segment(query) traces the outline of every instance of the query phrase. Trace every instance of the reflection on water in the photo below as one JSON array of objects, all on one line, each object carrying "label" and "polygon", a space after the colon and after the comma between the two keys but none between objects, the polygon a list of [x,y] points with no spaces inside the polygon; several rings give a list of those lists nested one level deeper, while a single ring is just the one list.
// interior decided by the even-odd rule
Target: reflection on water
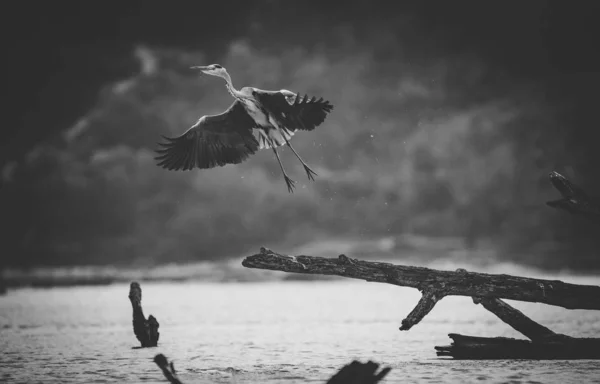
[{"label": "reflection on water", "polygon": [[[356,281],[317,282],[215,283],[142,283],[145,314],[154,314],[160,323],[160,339],[158,348],[133,349],[138,343],[132,331],[128,284],[93,287],[56,288],[44,290],[26,289],[11,291],[0,299],[0,346],[3,353],[0,363],[0,381],[57,383],[80,382],[164,383],[163,375],[151,360],[159,352],[173,360],[182,380],[188,383],[288,383],[323,382],[339,368],[353,359],[372,360],[394,367],[385,383],[506,382],[540,382],[571,383],[592,382],[600,377],[600,365],[593,361],[457,361],[436,358],[434,346],[449,344],[447,334],[452,332],[478,336],[521,336],[468,298],[452,297],[443,299],[423,321],[408,332],[399,332],[400,321],[411,311],[419,297],[419,292],[413,289]],[[600,335],[599,315],[591,311],[570,311],[540,304],[510,302],[516,307],[553,330],[576,336],[591,337]],[[583,281],[573,278],[571,282],[596,284],[600,281]]]}]

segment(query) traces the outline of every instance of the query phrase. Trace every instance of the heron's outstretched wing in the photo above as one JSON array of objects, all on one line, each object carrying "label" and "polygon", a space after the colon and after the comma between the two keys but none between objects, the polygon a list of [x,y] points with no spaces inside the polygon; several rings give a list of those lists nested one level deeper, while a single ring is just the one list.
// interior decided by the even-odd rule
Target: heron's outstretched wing
[{"label": "heron's outstretched wing", "polygon": [[158,144],[163,148],[157,149],[157,165],[170,170],[190,170],[196,168],[206,169],[229,164],[239,164],[258,150],[258,142],[251,132],[256,123],[248,114],[240,102],[236,100],[224,113],[217,115],[207,115],[199,119],[197,123],[180,136],[172,138],[162,136],[166,141]]},{"label": "heron's outstretched wing", "polygon": [[267,91],[256,89],[253,92],[254,96],[273,114],[282,120],[288,129],[295,130],[299,129],[311,131],[324,122],[327,115],[333,109],[333,105],[328,101],[322,98],[318,99],[315,97],[301,96],[288,91]]}]

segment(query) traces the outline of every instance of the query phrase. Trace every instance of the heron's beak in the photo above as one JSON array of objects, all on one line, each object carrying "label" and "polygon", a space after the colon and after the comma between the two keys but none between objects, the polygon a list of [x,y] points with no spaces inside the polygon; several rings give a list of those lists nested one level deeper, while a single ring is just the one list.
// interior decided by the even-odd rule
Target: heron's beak
[{"label": "heron's beak", "polygon": [[209,68],[206,66],[193,66],[189,68],[194,69],[198,69],[203,72],[201,73],[206,73],[205,71]]}]

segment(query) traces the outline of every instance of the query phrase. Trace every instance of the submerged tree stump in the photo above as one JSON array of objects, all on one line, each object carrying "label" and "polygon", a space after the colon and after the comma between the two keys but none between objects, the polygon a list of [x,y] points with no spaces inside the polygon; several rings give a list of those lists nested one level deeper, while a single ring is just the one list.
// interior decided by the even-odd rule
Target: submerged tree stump
[{"label": "submerged tree stump", "polygon": [[383,380],[387,374],[391,371],[391,367],[384,367],[381,371],[377,372],[379,368],[379,364],[371,361],[364,363],[355,360],[341,368],[341,369],[328,380],[326,384],[376,384]]},{"label": "submerged tree stump", "polygon": [[503,338],[486,338],[449,334],[455,342],[449,347],[436,347],[438,356],[451,356],[456,358],[481,359],[531,358],[536,359],[600,359],[600,339],[590,338],[574,338],[556,333],[532,320],[516,309],[504,302],[500,298],[522,301],[543,303],[571,309],[600,309],[600,287],[596,286],[571,284],[556,280],[533,279],[502,274],[498,275],[470,272],[460,268],[456,272],[378,262],[360,261],[341,254],[337,259],[308,256],[292,256],[282,255],[262,247],[259,253],[245,258],[241,264],[246,267],[296,273],[334,275],[419,289],[423,294],[416,306],[401,323],[400,330],[405,331],[410,329],[421,321],[443,297],[453,295],[472,297],[475,304],[479,304],[532,341]]},{"label": "submerged tree stump", "polygon": [[166,379],[172,384],[183,384],[179,379],[177,375],[172,361],[169,363],[165,355],[161,354],[157,354],[153,359],[156,364],[161,370]]},{"label": "submerged tree stump", "polygon": [[[355,360],[343,367],[328,380],[325,384],[376,384],[383,380],[387,374],[391,371],[391,367],[386,367],[377,372],[379,368],[379,364],[371,361],[364,363]],[[156,354],[153,360],[161,370],[166,379],[172,384],[183,384],[178,377],[172,361],[169,363],[165,355],[161,354]]]},{"label": "submerged tree stump", "polygon": [[141,286],[136,282],[132,282],[130,286],[129,297],[133,310],[133,330],[136,337],[140,342],[142,347],[156,347],[159,337],[159,331],[158,333],[159,324],[155,317],[151,315],[149,315],[148,319],[145,318],[141,304],[142,296]]}]

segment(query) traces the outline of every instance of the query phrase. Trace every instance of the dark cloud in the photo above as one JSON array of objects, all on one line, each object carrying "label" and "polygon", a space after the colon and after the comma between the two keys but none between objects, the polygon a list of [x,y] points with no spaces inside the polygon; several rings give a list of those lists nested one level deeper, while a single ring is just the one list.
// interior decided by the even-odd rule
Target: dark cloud
[{"label": "dark cloud", "polygon": [[[586,224],[548,209],[543,203],[553,192],[545,176],[556,166],[570,165],[585,188],[593,188],[593,140],[581,127],[576,133],[564,127],[584,115],[573,108],[576,103],[556,90],[577,89],[567,78],[578,70],[559,53],[567,38],[557,35],[555,3],[534,1],[518,6],[482,5],[467,1],[448,6],[435,2],[407,3],[400,8],[362,4],[339,8],[331,4],[266,2],[255,5],[221,2],[213,9],[185,3],[179,8],[165,8],[154,2],[99,8],[63,3],[65,13],[51,23],[62,26],[40,33],[48,21],[41,10],[36,16],[39,29],[20,36],[17,46],[23,68],[15,96],[19,120],[7,133],[1,161],[6,181],[2,189],[3,216],[0,222],[9,242],[11,264],[148,263],[231,257],[263,245],[297,245],[330,238],[366,239],[410,234],[464,237],[466,247],[492,243],[496,250],[511,250],[500,257],[545,266],[596,266],[584,256],[597,248]],[[317,183],[307,183],[295,158],[285,151],[283,159],[299,186],[296,195],[288,195],[271,153],[261,152],[242,165],[182,173],[164,171],[154,164],[152,150],[160,134],[178,134],[202,115],[223,111],[232,101],[219,79],[195,76],[189,65],[216,61],[227,67],[237,86],[251,85],[268,89],[284,88],[325,97],[333,102],[336,110],[316,132],[296,135],[295,146],[320,175]],[[538,250],[557,248],[558,243],[582,255],[569,259]],[[67,10],[82,15],[72,25]],[[583,58],[572,51],[573,63]],[[33,57],[43,58],[43,69]]]}]

